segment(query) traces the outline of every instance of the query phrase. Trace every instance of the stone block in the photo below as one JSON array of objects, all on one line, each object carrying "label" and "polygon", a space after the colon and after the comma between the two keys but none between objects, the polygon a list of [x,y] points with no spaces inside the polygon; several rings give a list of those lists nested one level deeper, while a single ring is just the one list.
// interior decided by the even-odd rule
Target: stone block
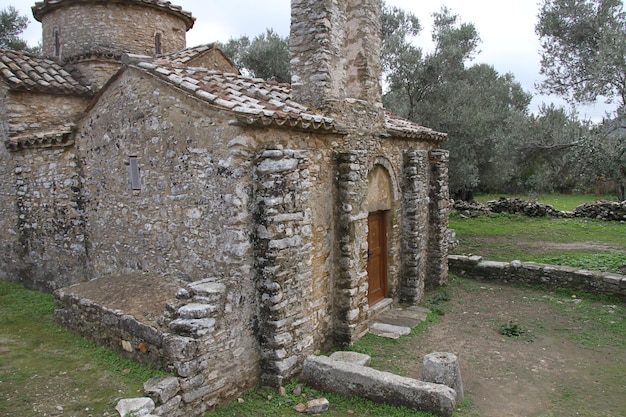
[{"label": "stone block", "polygon": [[346,351],[339,351],[331,353],[330,358],[334,360],[341,361],[363,366],[368,366],[371,362],[371,357],[368,355],[356,352]]},{"label": "stone block", "polygon": [[461,403],[464,399],[464,392],[460,369],[456,355],[446,352],[435,352],[425,356],[423,362],[423,372],[422,379],[427,382],[431,382],[439,384],[443,384],[455,390],[457,403]]},{"label": "stone block", "polygon": [[154,402],[151,398],[145,397],[144,398],[122,399],[118,402],[115,408],[117,410],[121,417],[139,417],[149,415],[155,408]]},{"label": "stone block", "polygon": [[315,388],[323,391],[336,393],[341,395],[365,398],[377,403],[384,403],[396,406],[404,406],[408,408],[429,412],[439,416],[452,417],[456,404],[456,395],[453,389],[445,385],[426,382],[404,377],[362,366],[334,360],[324,356],[310,356],[305,360],[301,376],[302,381]]},{"label": "stone block", "polygon": [[144,383],[144,393],[158,404],[165,404],[177,395],[180,388],[180,386],[178,378],[172,377],[155,377]]}]

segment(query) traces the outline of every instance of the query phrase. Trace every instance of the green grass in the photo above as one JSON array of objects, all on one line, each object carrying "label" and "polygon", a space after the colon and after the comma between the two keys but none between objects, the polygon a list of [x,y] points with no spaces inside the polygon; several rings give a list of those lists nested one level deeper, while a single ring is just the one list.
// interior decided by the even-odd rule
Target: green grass
[{"label": "green grass", "polygon": [[618,201],[617,196],[609,195],[598,196],[591,194],[537,194],[532,193],[528,194],[519,194],[515,195],[501,194],[483,194],[475,196],[475,200],[485,205],[488,201],[497,200],[501,197],[514,198],[529,201],[536,201],[543,204],[550,205],[558,210],[565,211],[572,211],[578,206],[585,203],[597,201]]},{"label": "green grass", "polygon": [[325,398],[330,402],[330,410],[322,415],[328,417],[342,417],[350,415],[365,417],[435,417],[429,413],[420,412],[403,407],[395,407],[387,405],[376,404],[359,398],[350,398],[330,393],[320,392],[302,384],[302,394],[298,396],[292,393],[299,382],[295,381],[286,386],[286,396],[281,396],[274,390],[259,389],[253,390],[244,395],[241,400],[219,407],[206,417],[277,417],[300,416],[304,415],[293,409],[299,403],[306,404],[310,399]]},{"label": "green grass", "polygon": [[501,261],[521,260],[570,266],[594,270],[620,272],[620,267],[626,264],[626,223],[612,222],[584,218],[564,219],[545,217],[532,218],[519,215],[501,214],[491,214],[468,218],[452,212],[450,216],[450,228],[455,230],[460,243],[455,253],[480,255],[490,260]]},{"label": "green grass", "polygon": [[60,409],[66,415],[115,415],[114,407],[118,399],[143,395],[143,382],[163,372],[145,368],[106,349],[95,345],[54,324],[52,317],[54,306],[52,295],[24,289],[16,284],[0,281],[0,416],[31,417],[47,415],[60,415]]}]

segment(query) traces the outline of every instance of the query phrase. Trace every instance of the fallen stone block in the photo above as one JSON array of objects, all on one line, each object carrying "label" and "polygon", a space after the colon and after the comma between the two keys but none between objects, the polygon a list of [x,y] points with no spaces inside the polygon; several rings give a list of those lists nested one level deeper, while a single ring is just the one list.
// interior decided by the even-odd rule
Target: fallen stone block
[{"label": "fallen stone block", "polygon": [[369,328],[370,332],[378,336],[383,337],[394,339],[397,339],[402,336],[410,334],[411,328],[404,326],[399,326],[377,322],[375,322],[370,324]]},{"label": "fallen stone block", "polygon": [[117,410],[121,417],[131,417],[129,416],[138,417],[145,416],[150,414],[154,411],[155,407],[154,401],[150,398],[144,397],[146,398],[121,399],[117,404],[115,408]]},{"label": "fallen stone block", "polygon": [[409,408],[432,413],[439,416],[452,417],[456,404],[456,394],[453,389],[445,385],[425,382],[410,378],[404,377],[362,366],[335,360],[325,356],[310,356],[305,360],[301,376],[301,380],[307,384],[322,391],[331,392],[346,396],[355,396],[367,399],[377,403],[384,403],[396,406],[404,406]]},{"label": "fallen stone block", "polygon": [[321,398],[319,399],[315,399],[308,402],[306,406],[306,414],[318,414],[323,413],[328,411],[330,406],[329,401],[325,398]]}]

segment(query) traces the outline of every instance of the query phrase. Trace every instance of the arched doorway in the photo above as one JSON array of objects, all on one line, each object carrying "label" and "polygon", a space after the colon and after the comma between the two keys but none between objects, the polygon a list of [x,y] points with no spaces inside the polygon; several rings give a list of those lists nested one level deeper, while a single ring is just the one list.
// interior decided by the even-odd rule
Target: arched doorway
[{"label": "arched doorway", "polygon": [[393,189],[390,175],[385,166],[376,164],[368,175],[368,193],[367,197],[368,211],[368,260],[367,264],[368,282],[368,304],[372,306],[386,298],[388,294],[388,240],[387,227],[389,214],[392,204]]}]

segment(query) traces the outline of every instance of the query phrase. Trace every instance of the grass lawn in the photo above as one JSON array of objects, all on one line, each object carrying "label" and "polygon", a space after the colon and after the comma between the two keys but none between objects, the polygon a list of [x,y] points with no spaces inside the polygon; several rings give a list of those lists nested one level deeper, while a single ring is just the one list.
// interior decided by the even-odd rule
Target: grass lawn
[{"label": "grass lawn", "polygon": [[131,361],[125,360],[108,350],[94,345],[54,324],[52,317],[54,309],[53,296],[24,289],[16,284],[0,281],[0,416],[23,417],[58,416],[118,416],[114,408],[119,398],[131,398],[143,394],[143,382],[162,372],[145,368]]},{"label": "grass lawn", "polygon": [[532,218],[519,215],[501,214],[484,215],[468,218],[452,212],[450,216],[450,228],[455,229],[460,245],[453,253],[480,255],[490,260],[503,261],[519,260],[570,266],[589,269],[622,273],[626,263],[626,223],[610,222],[584,218],[562,219],[547,217]]}]

